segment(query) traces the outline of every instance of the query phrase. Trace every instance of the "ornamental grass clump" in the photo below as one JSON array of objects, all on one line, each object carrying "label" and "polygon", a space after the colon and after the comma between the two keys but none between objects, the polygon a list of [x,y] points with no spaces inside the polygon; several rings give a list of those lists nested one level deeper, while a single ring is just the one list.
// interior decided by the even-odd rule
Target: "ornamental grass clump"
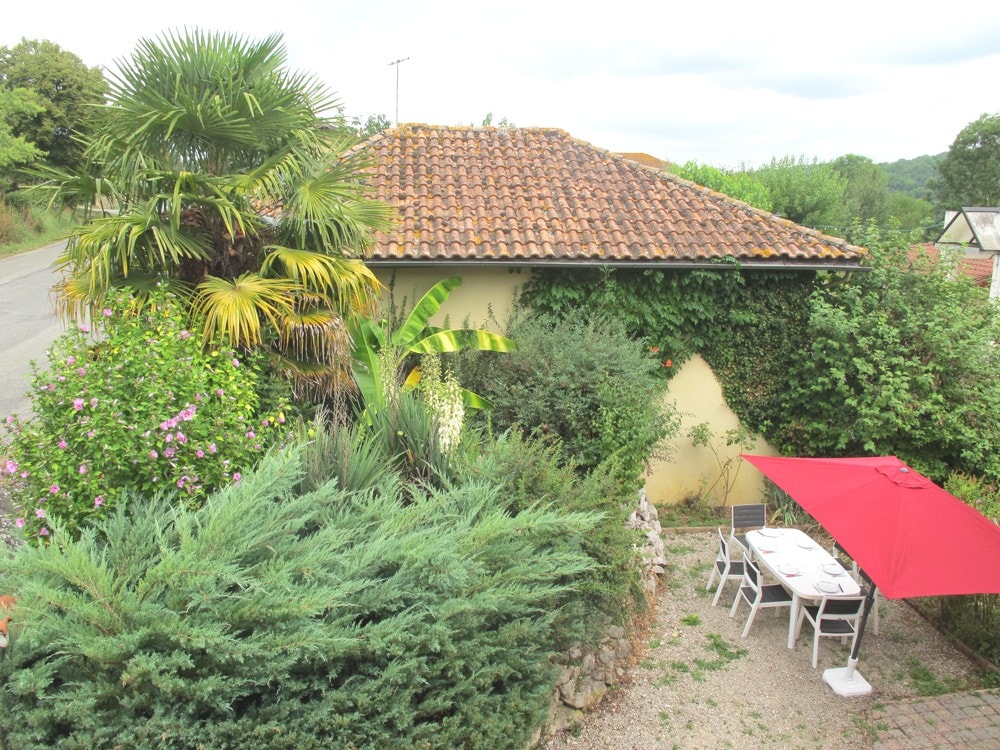
[{"label": "ornamental grass clump", "polygon": [[262,378],[262,359],[224,346],[206,346],[198,326],[192,326],[181,302],[162,289],[143,299],[124,292],[111,297],[95,318],[93,335],[88,326],[73,326],[52,344],[47,371],[35,368],[31,392],[32,414],[26,418],[6,417],[7,439],[0,441],[0,480],[11,484],[21,511],[16,520],[31,540],[47,538],[55,521],[69,532],[88,526],[124,500],[129,491],[151,494],[157,491],[173,492],[179,503],[196,506],[210,493],[238,479],[283,432],[284,413],[280,403],[265,406],[257,392]]},{"label": "ornamental grass clump", "polygon": [[333,480],[303,493],[305,469],[296,447],[265,457],[258,469],[208,499],[199,511],[138,497],[74,539],[55,529],[52,545],[24,546],[0,568],[0,588],[17,598],[8,654],[0,662],[0,704],[7,750],[43,747],[216,748],[481,748],[522,750],[546,717],[554,678],[552,644],[570,588],[560,580],[577,577],[592,564],[579,547],[594,527],[594,515],[533,508],[511,513],[502,507],[495,488],[473,481],[446,491],[402,492],[399,482],[387,481],[367,492],[346,492]]}]

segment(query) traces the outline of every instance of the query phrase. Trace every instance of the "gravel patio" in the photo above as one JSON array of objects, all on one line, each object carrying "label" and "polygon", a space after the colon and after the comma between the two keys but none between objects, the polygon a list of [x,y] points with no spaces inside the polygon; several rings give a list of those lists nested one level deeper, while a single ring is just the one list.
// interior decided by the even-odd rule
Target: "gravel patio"
[{"label": "gravel patio", "polygon": [[[904,602],[881,599],[880,635],[866,632],[861,649],[859,671],[875,688],[872,696],[842,699],[821,680],[822,669],[845,665],[849,649],[836,639],[821,639],[818,670],[810,667],[811,631],[806,625],[795,650],[786,649],[788,610],[761,610],[746,640],[739,637],[749,608],[744,604],[732,620],[727,615],[737,589],[737,581],[729,581],[716,608],[704,588],[716,551],[715,532],[665,533],[668,567],[659,595],[655,620],[646,638],[644,652],[625,678],[596,709],[582,715],[569,730],[546,740],[545,750],[576,748],[604,750],[803,748],[835,747],[846,750],[907,746],[888,743],[901,737],[893,721],[902,705],[910,718],[920,718],[913,702],[923,695],[977,690],[981,685],[980,669]],[[915,747],[960,747],[964,745],[911,744]],[[991,706],[1000,702],[995,692],[986,693]]]}]

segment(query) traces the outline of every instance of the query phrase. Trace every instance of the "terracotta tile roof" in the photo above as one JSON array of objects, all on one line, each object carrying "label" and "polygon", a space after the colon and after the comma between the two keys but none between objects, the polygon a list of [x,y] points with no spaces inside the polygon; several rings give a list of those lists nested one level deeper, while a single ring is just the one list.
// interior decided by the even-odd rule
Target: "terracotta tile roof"
[{"label": "terracotta tile roof", "polygon": [[802,267],[858,267],[864,250],[663,172],[597,148],[556,129],[445,127],[403,124],[367,140],[376,162],[372,183],[377,197],[397,207],[400,225],[391,234],[378,236],[371,260],[374,264],[423,261],[540,265],[664,265],[684,267],[730,258],[752,265]]}]

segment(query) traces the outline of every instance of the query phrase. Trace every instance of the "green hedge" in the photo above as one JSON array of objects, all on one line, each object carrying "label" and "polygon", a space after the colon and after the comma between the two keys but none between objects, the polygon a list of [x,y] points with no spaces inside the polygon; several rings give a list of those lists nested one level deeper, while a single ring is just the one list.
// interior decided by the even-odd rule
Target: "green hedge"
[{"label": "green hedge", "polygon": [[578,577],[592,564],[580,547],[595,525],[595,515],[530,508],[512,514],[502,507],[495,490],[475,481],[448,491],[404,496],[394,481],[366,494],[345,492],[330,483],[302,493],[304,470],[297,451],[268,456],[257,471],[212,497],[198,512],[137,497],[76,539],[55,531],[50,545],[24,547],[1,567],[0,589],[18,597],[11,644],[0,666],[0,702],[7,750],[44,747],[101,748],[523,748],[546,717],[554,678],[552,645],[569,588],[558,581]]}]

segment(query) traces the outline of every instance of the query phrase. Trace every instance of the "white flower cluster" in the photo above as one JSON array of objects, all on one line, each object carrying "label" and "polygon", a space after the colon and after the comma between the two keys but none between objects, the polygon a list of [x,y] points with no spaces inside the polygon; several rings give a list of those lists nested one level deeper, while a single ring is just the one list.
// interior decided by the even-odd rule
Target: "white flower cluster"
[{"label": "white flower cluster", "polygon": [[446,454],[453,452],[460,440],[464,418],[464,404],[461,387],[454,375],[450,373],[446,376],[442,376],[440,361],[438,355],[425,355],[421,360],[421,373],[420,384],[426,406],[436,419],[439,447]]}]

